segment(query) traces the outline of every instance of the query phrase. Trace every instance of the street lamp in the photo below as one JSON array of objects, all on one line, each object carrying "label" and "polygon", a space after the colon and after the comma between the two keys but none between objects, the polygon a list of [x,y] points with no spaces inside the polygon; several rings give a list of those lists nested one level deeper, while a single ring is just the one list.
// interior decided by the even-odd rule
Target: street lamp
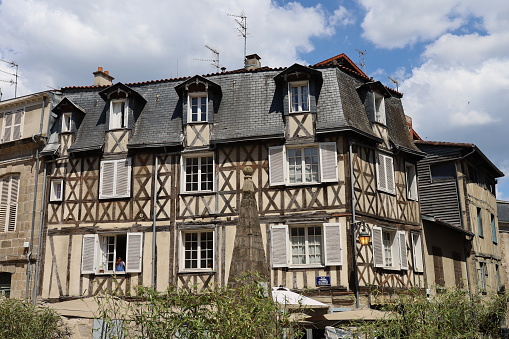
[{"label": "street lamp", "polygon": [[358,255],[357,250],[357,236],[362,246],[369,244],[370,240],[370,233],[368,232],[369,228],[367,228],[364,221],[360,221],[351,223],[352,231],[353,257],[353,264],[354,284],[356,303],[356,309],[360,308],[359,284],[358,271],[357,259]]}]

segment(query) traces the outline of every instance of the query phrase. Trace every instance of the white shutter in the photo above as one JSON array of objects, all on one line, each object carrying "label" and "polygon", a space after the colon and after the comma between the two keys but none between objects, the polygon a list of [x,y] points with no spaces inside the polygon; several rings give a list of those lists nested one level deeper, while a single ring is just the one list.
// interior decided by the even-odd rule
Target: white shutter
[{"label": "white shutter", "polygon": [[5,177],[1,179],[0,183],[1,187],[0,196],[0,232],[5,232],[7,229],[8,213],[9,191],[9,177]]},{"label": "white shutter", "polygon": [[116,168],[116,175],[115,182],[116,184],[114,196],[117,197],[130,197],[131,177],[131,158],[126,158],[128,159],[119,160],[115,162]]},{"label": "white shutter", "polygon": [[92,274],[96,273],[96,260],[97,262],[96,256],[98,239],[98,235],[92,234],[93,235],[88,234],[83,236],[82,255],[82,259],[81,274]]},{"label": "white shutter", "polygon": [[378,189],[382,190],[386,190],[387,188],[386,180],[386,176],[385,159],[383,155],[379,153],[377,153],[376,171],[377,177],[377,185]]},{"label": "white shutter", "polygon": [[9,208],[8,213],[9,215],[7,227],[7,231],[14,231],[16,228],[17,214],[18,204],[19,182],[19,176],[10,176],[9,195]]},{"label": "white shutter", "polygon": [[16,140],[21,138],[22,137],[21,133],[24,111],[22,108],[15,113],[12,131],[12,140]]},{"label": "white shutter", "polygon": [[395,194],[395,179],[393,162],[393,158],[389,156],[384,156],[385,158],[385,165],[386,171],[385,169],[387,188],[388,192]]},{"label": "white shutter", "polygon": [[325,260],[325,266],[337,266],[342,265],[342,257],[341,234],[341,223],[323,223],[324,233],[324,238]]},{"label": "white shutter", "polygon": [[337,160],[336,143],[334,142],[325,142],[319,144],[320,152],[320,174],[321,182],[337,182],[338,180]]},{"label": "white shutter", "polygon": [[285,165],[286,161],[285,150],[284,146],[275,146],[273,147],[269,147],[268,151],[269,165],[269,182],[271,186],[280,185],[285,185],[285,170],[286,166]]},{"label": "white shutter", "polygon": [[380,227],[374,226],[372,228],[372,234],[373,256],[373,261],[374,267],[384,267],[384,251],[382,239],[382,230]]},{"label": "white shutter", "polygon": [[411,233],[412,237],[413,260],[414,266],[414,271],[417,272],[423,272],[424,270],[423,263],[422,248],[421,235],[416,233]]},{"label": "white shutter", "polygon": [[142,249],[143,233],[127,233],[126,266],[126,272],[141,272],[142,268]]},{"label": "white shutter", "polygon": [[404,231],[398,231],[397,233],[399,249],[399,253],[400,269],[403,270],[408,270],[408,257],[406,239],[406,232]]},{"label": "white shutter", "polygon": [[111,101],[110,108],[110,114],[109,129],[115,129],[122,128],[123,110],[124,106],[124,102],[120,101]]},{"label": "white shutter", "polygon": [[272,263],[272,267],[288,267],[288,225],[271,225],[271,252],[272,254],[271,259]]},{"label": "white shutter", "polygon": [[115,169],[115,163],[111,161],[101,161],[100,182],[100,192],[99,197],[100,199],[109,198],[113,197],[114,191]]},{"label": "white shutter", "polygon": [[10,112],[8,112],[4,114],[3,124],[4,124],[2,141],[5,142],[11,141],[11,134],[13,121],[13,117],[14,113]]}]

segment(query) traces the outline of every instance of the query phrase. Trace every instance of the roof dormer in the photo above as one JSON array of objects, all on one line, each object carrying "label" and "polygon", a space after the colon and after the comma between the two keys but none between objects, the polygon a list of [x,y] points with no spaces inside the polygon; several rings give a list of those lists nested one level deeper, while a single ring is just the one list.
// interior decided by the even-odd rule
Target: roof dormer
[{"label": "roof dormer", "polygon": [[147,101],[139,93],[127,86],[121,83],[118,83],[98,93],[107,104],[108,112],[106,120],[108,130],[125,129],[132,129],[134,124]]},{"label": "roof dormer", "polygon": [[196,75],[175,87],[176,91],[182,100],[182,120],[184,125],[192,123],[213,123],[214,113],[218,111],[220,102],[222,95],[221,87],[217,84],[203,77]]},{"label": "roof dormer", "polygon": [[387,89],[379,80],[375,82],[369,82],[362,85],[357,88],[357,90],[364,104],[368,117],[371,122],[375,122],[381,124],[385,126],[387,121],[386,116],[386,108],[385,99],[391,97],[390,93]]}]

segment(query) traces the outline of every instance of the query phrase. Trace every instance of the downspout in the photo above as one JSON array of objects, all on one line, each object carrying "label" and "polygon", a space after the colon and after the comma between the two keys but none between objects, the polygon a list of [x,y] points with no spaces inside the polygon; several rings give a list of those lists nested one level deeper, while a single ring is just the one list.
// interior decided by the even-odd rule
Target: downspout
[{"label": "downspout", "polygon": [[37,294],[39,278],[40,262],[40,258],[42,249],[42,245],[44,236],[42,236],[45,217],[46,207],[45,209],[46,199],[46,193],[45,195],[46,190],[47,180],[46,180],[48,164],[44,164],[43,181],[41,205],[42,206],[40,215],[39,232],[38,245],[36,261],[35,274],[33,293],[33,303],[35,306],[37,299]]},{"label": "downspout", "polygon": [[351,227],[352,237],[353,259],[353,273],[354,277],[355,297],[355,304],[357,309],[361,308],[360,307],[359,282],[358,275],[357,252],[356,235],[355,237],[356,229],[356,208],[355,210],[356,200],[354,190],[354,182],[353,159],[353,142],[349,139],[349,160],[350,182],[351,200],[352,220]]},{"label": "downspout", "polygon": [[[33,208],[32,214],[31,229],[30,242],[29,247],[29,251],[27,255],[27,267],[26,290],[26,298],[29,299],[29,293],[31,280],[32,276],[31,271],[31,259],[33,248],[35,226],[36,212],[37,203],[38,185],[38,179],[40,171],[39,168],[39,147],[38,143],[35,138],[38,135],[33,135],[32,139],[36,145],[36,157],[34,189]],[[41,114],[39,132],[38,136],[40,137],[42,134],[43,125],[44,121],[45,110],[47,103],[47,98],[43,95],[42,101]],[[34,297],[33,303],[36,304],[36,300]],[[39,234],[39,240],[41,237],[40,232]]]},{"label": "downspout", "polygon": [[156,218],[157,206],[157,191],[158,173],[159,159],[157,154],[155,155],[154,176],[154,180],[153,197],[152,201],[153,205],[153,224],[152,230],[153,234],[152,241],[152,287],[155,291],[156,285],[156,228],[156,224],[157,216]]}]

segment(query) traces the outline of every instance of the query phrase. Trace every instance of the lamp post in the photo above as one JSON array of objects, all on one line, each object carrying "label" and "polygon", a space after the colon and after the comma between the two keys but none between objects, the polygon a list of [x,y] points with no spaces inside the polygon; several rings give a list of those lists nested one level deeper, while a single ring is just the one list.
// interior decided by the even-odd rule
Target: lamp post
[{"label": "lamp post", "polygon": [[369,244],[370,238],[370,234],[367,229],[364,221],[359,221],[357,222],[351,222],[352,232],[353,258],[353,264],[354,284],[356,304],[356,309],[360,308],[359,284],[357,259],[358,255],[357,248],[357,236],[362,246]]}]

